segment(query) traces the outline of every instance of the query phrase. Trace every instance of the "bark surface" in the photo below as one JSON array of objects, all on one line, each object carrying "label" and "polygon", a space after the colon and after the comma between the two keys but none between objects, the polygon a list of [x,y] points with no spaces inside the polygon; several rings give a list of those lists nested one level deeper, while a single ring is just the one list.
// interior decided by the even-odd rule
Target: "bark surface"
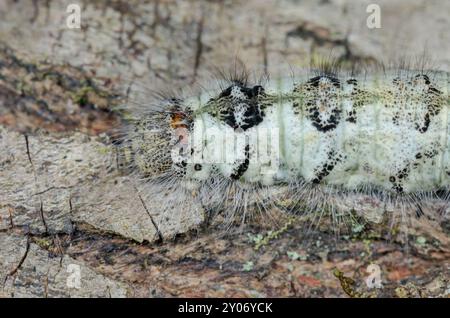
[{"label": "bark surface", "polygon": [[[145,103],[151,91],[161,86],[175,88],[207,81],[214,66],[225,67],[237,56],[251,69],[282,76],[286,66],[306,67],[313,56],[333,54],[344,63],[356,61],[383,62],[401,57],[421,57],[425,50],[436,68],[450,72],[450,5],[441,1],[381,1],[381,30],[366,27],[368,1],[222,1],[124,1],[81,1],[81,29],[67,28],[67,7],[72,1],[0,1],[0,297],[153,297],[157,296],[226,297],[312,297],[316,296],[361,297],[448,297],[450,289],[449,212],[442,211],[442,219],[414,219],[407,235],[387,237],[387,224],[350,224],[338,238],[331,229],[338,225],[325,221],[313,233],[307,233],[304,220],[298,217],[286,218],[277,230],[266,224],[251,224],[241,233],[219,236],[214,224],[205,226],[205,210],[191,202],[166,216],[159,208],[163,203],[143,195],[134,176],[123,172],[118,165],[116,149],[111,144],[111,129],[120,126],[122,119],[117,109],[125,103]],[[370,289],[366,283],[368,264],[380,265],[383,288]],[[376,207],[364,205],[358,214],[377,215]],[[73,275],[80,275],[79,286]]]}]

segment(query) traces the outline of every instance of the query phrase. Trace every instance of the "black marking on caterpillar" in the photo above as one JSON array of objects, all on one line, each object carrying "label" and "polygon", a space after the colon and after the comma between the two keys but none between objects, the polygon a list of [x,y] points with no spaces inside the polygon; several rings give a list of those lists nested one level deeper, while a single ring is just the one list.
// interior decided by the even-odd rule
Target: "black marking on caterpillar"
[{"label": "black marking on caterpillar", "polygon": [[322,179],[331,173],[331,172],[338,163],[342,160],[342,156],[341,154],[337,154],[335,150],[333,149],[327,154],[328,160],[322,165],[321,169],[316,170],[316,172],[315,176],[312,180],[312,183],[316,184],[320,183]]},{"label": "black marking on caterpillar", "polygon": [[[305,104],[307,108],[308,116],[311,120],[313,124],[319,131],[326,132],[335,129],[339,123],[341,111],[338,104],[337,90],[341,88],[339,80],[333,77],[327,76],[318,76],[311,79],[302,87],[299,89],[305,94]],[[300,105],[296,102],[293,107],[297,107]]]},{"label": "black marking on caterpillar", "polygon": [[250,157],[249,154],[249,150],[250,146],[247,144],[244,149],[245,157],[242,163],[241,162],[238,166],[230,176],[233,180],[238,180],[246,171],[248,169]]},{"label": "black marking on caterpillar", "polygon": [[218,118],[219,118],[233,128],[246,130],[257,125],[263,121],[264,113],[259,102],[260,97],[264,95],[264,90],[262,86],[258,85],[251,87],[246,87],[242,82],[235,82],[220,93],[219,97],[212,99],[209,103],[215,105],[215,108],[218,108]]},{"label": "black marking on caterpillar", "polygon": [[[423,74],[417,74],[414,78],[405,82],[398,78],[393,79],[393,83],[396,88],[395,96],[396,100],[394,103],[400,103],[403,108],[407,104],[421,103],[426,106],[422,118],[415,123],[415,129],[424,134],[428,130],[432,117],[438,115],[440,111],[441,105],[440,99],[442,95],[442,93],[432,85],[428,76]],[[393,118],[393,122],[399,126],[399,120],[400,112],[396,112]],[[404,115],[417,115],[410,112]],[[415,87],[417,91],[414,91]],[[415,118],[409,118],[412,120]]]}]

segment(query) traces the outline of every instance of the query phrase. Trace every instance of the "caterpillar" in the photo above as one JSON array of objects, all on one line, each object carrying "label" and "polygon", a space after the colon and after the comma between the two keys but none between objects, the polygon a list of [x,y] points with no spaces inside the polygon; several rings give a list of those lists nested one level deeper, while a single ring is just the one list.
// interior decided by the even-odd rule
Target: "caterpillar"
[{"label": "caterpillar", "polygon": [[[271,211],[278,210],[288,213],[322,213],[327,210],[335,216],[344,211],[359,210],[362,201],[377,202],[385,213],[391,205],[393,213],[411,211],[420,216],[428,203],[438,204],[445,211],[449,201],[450,177],[450,101],[448,92],[450,77],[448,73],[406,67],[390,70],[383,67],[343,70],[336,62],[326,62],[302,72],[300,76],[290,75],[273,79],[266,75],[256,76],[237,62],[229,72],[219,72],[216,90],[202,87],[196,92],[182,90],[159,93],[133,113],[120,144],[130,166],[143,180],[150,199],[160,196],[165,204],[161,208],[175,213],[188,196],[213,213],[225,215],[228,224],[239,218],[244,224],[246,219],[255,215],[264,215],[275,220],[279,217]],[[340,206],[339,200],[346,202],[344,207]]]}]

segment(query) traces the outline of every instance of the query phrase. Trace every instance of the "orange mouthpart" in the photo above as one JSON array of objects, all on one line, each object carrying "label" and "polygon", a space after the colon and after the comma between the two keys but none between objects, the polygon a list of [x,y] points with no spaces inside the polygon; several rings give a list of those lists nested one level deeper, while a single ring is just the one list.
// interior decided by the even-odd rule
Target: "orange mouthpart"
[{"label": "orange mouthpart", "polygon": [[171,122],[170,124],[173,129],[180,128],[187,128],[187,126],[185,122],[186,115],[182,113],[178,112],[171,115]]}]

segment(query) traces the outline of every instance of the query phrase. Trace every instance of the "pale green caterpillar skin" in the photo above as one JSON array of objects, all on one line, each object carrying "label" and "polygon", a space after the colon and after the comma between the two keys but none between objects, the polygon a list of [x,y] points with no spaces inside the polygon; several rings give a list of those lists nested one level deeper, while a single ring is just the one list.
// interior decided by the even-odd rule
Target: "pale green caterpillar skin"
[{"label": "pale green caterpillar skin", "polygon": [[263,201],[273,187],[288,185],[292,199],[310,201],[305,204],[323,204],[317,191],[343,194],[362,193],[368,195],[379,192],[384,197],[404,197],[419,202],[424,195],[442,200],[447,204],[449,200],[450,178],[450,120],[449,75],[443,72],[397,71],[361,77],[323,73],[307,78],[286,78],[258,84],[249,83],[247,79],[230,79],[220,92],[203,91],[196,97],[167,97],[157,108],[141,114],[128,134],[134,165],[149,181],[172,186],[179,180],[179,186],[190,190],[197,189],[202,201],[221,203],[234,200],[233,210],[241,204],[245,207],[253,200],[241,199],[247,193],[267,191],[254,196]]}]

